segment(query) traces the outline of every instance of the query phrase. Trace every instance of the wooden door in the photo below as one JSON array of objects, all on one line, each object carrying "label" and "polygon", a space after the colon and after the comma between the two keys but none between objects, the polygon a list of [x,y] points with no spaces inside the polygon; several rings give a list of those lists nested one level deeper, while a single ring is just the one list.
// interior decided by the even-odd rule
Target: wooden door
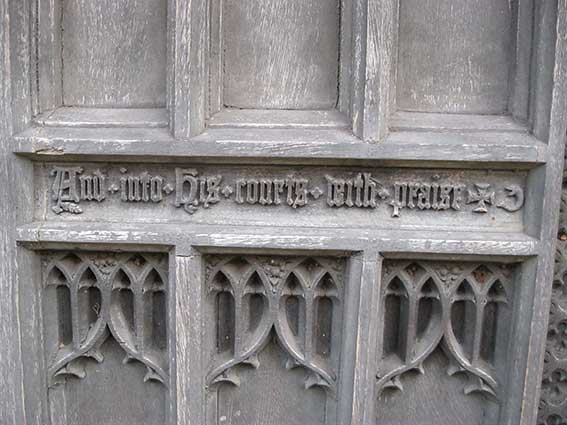
[{"label": "wooden door", "polygon": [[[566,421],[563,250],[557,258],[556,277],[552,286],[567,117],[567,2],[557,0],[0,0],[0,119],[2,228],[0,274],[0,424],[70,425],[350,425],[532,425],[537,421],[541,388],[543,394],[538,423],[549,425]],[[553,292],[553,312],[548,333],[548,312]]]}]

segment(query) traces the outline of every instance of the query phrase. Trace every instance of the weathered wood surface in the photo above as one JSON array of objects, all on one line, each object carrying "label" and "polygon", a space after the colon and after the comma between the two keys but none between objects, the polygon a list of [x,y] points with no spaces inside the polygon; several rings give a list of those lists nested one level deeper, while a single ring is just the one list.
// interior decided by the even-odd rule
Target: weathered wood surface
[{"label": "weathered wood surface", "polygon": [[252,0],[244,2],[237,0],[223,0],[222,5],[222,48],[224,53],[223,68],[223,104],[227,107],[258,109],[333,109],[337,103],[338,89],[340,8],[337,0],[314,1],[310,0]]},{"label": "weathered wood surface", "polygon": [[37,124],[44,127],[64,127],[71,128],[75,127],[84,128],[113,128],[117,127],[122,128],[168,128],[168,115],[166,109],[156,108],[93,108],[71,107],[62,107],[39,115],[33,119]]},{"label": "weathered wood surface", "polygon": [[400,0],[397,90],[397,105],[401,110],[431,112],[502,114],[507,110],[509,92],[508,90],[512,48],[512,2],[505,0],[434,0],[430,1],[416,0]]},{"label": "weathered wood surface", "polygon": [[139,244],[145,246],[174,246],[187,247],[193,245],[201,247],[254,249],[290,249],[297,248],[313,250],[335,250],[360,251],[366,246],[373,246],[385,253],[415,255],[410,253],[435,254],[514,256],[529,256],[538,255],[542,249],[538,241],[521,233],[438,232],[389,230],[317,229],[300,229],[279,226],[276,234],[271,226],[238,227],[238,231],[217,226],[168,224],[144,224],[136,225],[119,223],[89,222],[87,230],[82,223],[56,223],[44,224],[40,222],[18,227],[18,239],[32,244],[41,242],[86,244],[98,242],[108,244]]},{"label": "weathered wood surface", "polygon": [[278,128],[325,129],[327,128],[348,129],[348,122],[345,115],[336,110],[280,110],[276,111],[270,110],[262,110],[256,109],[252,110],[227,108],[213,115],[208,123],[208,128],[262,128],[271,129]]},{"label": "weathered wood surface", "polygon": [[[121,2],[41,1],[10,2],[9,24],[0,28],[0,122],[2,197],[0,212],[7,230],[1,235],[0,334],[6,343],[0,349],[0,369],[7,382],[0,390],[0,423],[13,425],[62,425],[119,421],[128,425],[142,421],[186,425],[254,423],[401,424],[532,425],[535,421],[544,347],[567,115],[566,1],[398,1],[235,2],[125,0]],[[326,175],[348,179],[354,167],[368,167],[375,174],[422,184],[420,176],[450,177],[457,182],[474,173],[476,182],[515,186],[520,178],[526,197],[522,212],[503,210],[489,217],[467,203],[443,212],[423,205],[424,221],[416,206],[401,220],[385,217],[394,205],[331,209],[323,198],[304,209],[245,201],[233,209],[229,191],[218,204],[174,204],[174,189],[167,187],[157,201],[128,204],[121,199],[120,179],[157,170],[170,181],[174,167],[190,166],[235,184],[239,177],[266,179],[270,172],[319,179]],[[147,326],[139,318],[140,300],[114,302],[112,314],[84,295],[109,278],[116,252],[161,253],[169,255],[168,345],[170,373],[158,392],[154,375],[120,363],[117,349],[102,346],[109,358],[86,361],[86,382],[79,364],[70,362],[61,373],[74,375],[65,385],[48,389],[46,369],[53,359],[44,350],[59,346],[52,331],[86,330],[84,315],[94,324],[119,318],[128,337],[116,341],[136,352],[144,338],[129,338]],[[464,321],[476,351],[471,362],[459,361],[459,350],[452,346],[452,370],[472,372],[472,380],[446,376],[447,359],[433,350],[439,343],[430,332],[448,328],[454,269],[473,262],[491,268],[496,262],[513,268],[513,298],[507,300],[509,316],[498,322],[513,343],[498,348],[496,367],[486,368],[479,358],[481,316]],[[51,300],[42,287],[40,250],[103,251],[96,267],[98,280],[87,275],[74,302],[75,318],[41,331],[51,315],[42,301]],[[221,285],[207,287],[207,277],[221,263],[205,261],[211,255],[220,259],[263,255],[262,282],[239,299],[239,321],[231,319],[231,306],[214,300]],[[84,168],[85,174],[99,166],[114,184],[100,204],[82,202],[83,215],[66,216],[52,204],[68,188],[47,172],[55,165]],[[282,258],[326,257],[337,274],[341,257],[347,259],[344,292],[328,286],[318,295],[334,299],[318,305],[307,288],[318,267],[314,264],[299,272],[276,261]],[[403,287],[383,287],[383,276],[389,264],[408,260],[419,266],[400,269],[412,309],[385,307],[385,297],[403,294]],[[278,278],[293,271],[304,277],[304,301],[318,306],[303,317],[301,303],[287,305],[298,286],[278,286]],[[384,346],[400,350],[394,362],[406,376],[383,383]],[[442,261],[428,290],[418,290],[420,268],[428,261]],[[249,281],[241,260],[229,264],[235,286]],[[482,309],[483,267],[468,277],[478,283],[475,308]],[[244,105],[263,109],[218,111],[228,97]],[[413,358],[414,341],[436,343],[426,347],[427,360]],[[86,349],[80,340],[64,340],[62,352]],[[472,191],[471,202],[497,203],[498,199]],[[396,319],[402,332],[386,334],[382,324]],[[207,378],[212,359],[223,365],[212,381]],[[256,295],[270,300],[268,310],[249,300]],[[232,78],[249,83],[243,88],[223,85]],[[328,352],[339,354],[338,367],[329,367]],[[8,0],[0,0],[0,17],[8,17]],[[326,111],[303,109],[302,102],[314,102]],[[325,323],[328,317],[343,323],[339,331]],[[144,294],[155,286],[155,279],[143,280]],[[264,62],[250,61],[246,45]],[[500,399],[497,409],[489,401],[492,390]],[[218,346],[229,347],[235,334],[233,351],[219,353]],[[307,334],[315,337],[316,350],[309,350]],[[439,317],[434,300],[442,300],[444,313]],[[80,354],[99,359],[97,349]],[[71,97],[76,108],[60,108]],[[316,324],[296,331],[297,322]],[[413,374],[424,363],[426,375]],[[305,86],[310,77],[322,85]],[[439,387],[445,397],[430,396]],[[119,278],[119,292],[128,290]],[[404,393],[390,393],[403,384]]]},{"label": "weathered wood surface", "polygon": [[[27,387],[23,382],[30,382],[41,366],[36,360],[35,353],[22,353],[22,332],[20,295],[18,274],[21,269],[19,262],[16,234],[16,228],[19,223],[29,221],[29,202],[32,190],[29,186],[17,189],[18,182],[29,181],[29,164],[14,157],[11,147],[11,136],[29,125],[31,111],[29,80],[25,77],[29,72],[29,1],[13,2],[2,0],[0,4],[0,95],[0,178],[4,183],[0,189],[0,254],[4,260],[0,264],[0,339],[5,342],[0,345],[0,374],[2,381],[0,388],[0,423],[13,424],[40,425],[42,421],[42,406],[38,396],[42,391],[40,387]],[[33,323],[34,312],[30,311],[30,315]],[[32,279],[33,273],[28,273],[27,278]],[[24,361],[31,367],[24,368]],[[32,404],[25,404],[26,398]]]},{"label": "weathered wood surface", "polygon": [[196,387],[202,389],[204,384],[203,371],[202,317],[203,303],[203,292],[200,284],[202,279],[202,256],[195,249],[176,250],[177,256],[172,255],[170,259],[171,269],[175,278],[175,291],[169,304],[170,308],[169,325],[175,328],[176,338],[170,338],[170,352],[173,359],[173,365],[175,372],[171,374],[171,401],[170,423],[182,425],[204,424],[205,412],[205,403],[203,391],[195,391]]},{"label": "weathered wood surface", "polygon": [[92,129],[54,128],[33,128],[16,135],[13,150],[19,154],[52,159],[90,155],[108,159],[133,161],[148,156],[154,161],[162,161],[166,158],[178,162],[182,159],[191,158],[223,160],[237,158],[248,163],[263,162],[268,156],[273,162],[330,163],[340,164],[351,163],[379,164],[383,163],[402,164],[414,161],[422,161],[431,166],[442,165],[446,167],[454,166],[467,168],[474,167],[489,168],[496,162],[505,168],[512,167],[532,168],[534,164],[544,163],[548,150],[547,145],[529,134],[513,132],[486,132],[470,131],[457,133],[435,130],[431,132],[412,130],[391,133],[384,142],[377,144],[365,143],[345,130],[286,129],[253,131],[249,129],[212,129],[189,141],[173,139],[169,133],[161,129]]},{"label": "weathered wood surface", "polygon": [[[567,1],[559,0],[556,12],[556,24],[552,27],[556,29],[557,37],[555,41],[555,62],[553,68],[553,87],[551,96],[548,100],[550,104],[548,143],[552,150],[548,159],[545,176],[540,172],[534,174],[534,190],[552,192],[556,196],[543,196],[539,208],[534,206],[531,215],[533,222],[529,233],[541,239],[546,253],[538,258],[533,310],[534,314],[531,321],[529,345],[532,349],[527,353],[526,360],[527,367],[524,378],[525,386],[524,392],[536,395],[524,399],[522,403],[512,404],[512,408],[522,407],[518,422],[526,425],[536,421],[540,391],[540,382],[545,352],[545,342],[549,307],[551,298],[554,261],[554,251],[559,215],[564,162],[564,153],[567,129],[567,97],[565,93],[567,86],[567,24]],[[537,222],[536,218],[539,211],[541,221]],[[512,399],[517,402],[519,397]],[[547,43],[553,42],[549,38]]]},{"label": "weathered wood surface", "polygon": [[353,64],[352,68],[350,116],[352,120],[353,132],[356,136],[366,141],[375,142],[382,142],[387,134],[387,122],[389,115],[390,101],[394,88],[390,81],[393,63],[396,19],[398,9],[394,1],[386,1],[380,2],[363,0],[354,2],[353,7]]},{"label": "weathered wood surface", "polygon": [[[22,367],[20,358],[19,333],[17,314],[16,262],[15,253],[15,236],[16,214],[14,207],[14,194],[9,183],[0,187],[0,194],[4,202],[0,203],[0,217],[2,221],[2,230],[0,234],[0,253],[5,260],[0,263],[0,337],[5,343],[0,345],[0,375],[5,383],[0,388],[0,422],[8,424],[24,423],[24,407],[22,397],[23,386],[22,377]],[[12,90],[10,51],[10,32],[9,5],[7,0],[2,0],[0,4],[0,18],[4,24],[0,27],[0,178],[7,182],[11,182],[14,176],[14,170],[9,143],[10,138],[13,127],[11,106]]]},{"label": "weathered wood surface", "polygon": [[79,0],[62,1],[61,32],[63,95],[63,104],[67,106],[130,107],[165,107],[167,48],[166,44],[167,34],[166,22],[167,4],[166,0],[134,0],[120,1],[108,0],[95,2]]}]

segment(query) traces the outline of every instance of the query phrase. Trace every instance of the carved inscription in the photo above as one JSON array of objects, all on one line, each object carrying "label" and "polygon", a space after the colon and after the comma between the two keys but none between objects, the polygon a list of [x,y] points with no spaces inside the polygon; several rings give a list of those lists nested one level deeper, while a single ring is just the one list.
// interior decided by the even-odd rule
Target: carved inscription
[{"label": "carved inscription", "polygon": [[[53,385],[64,383],[67,377],[85,378],[89,359],[102,364],[104,358],[101,347],[108,338],[114,338],[125,352],[124,363],[136,361],[145,365],[147,372],[143,381],[153,380],[168,385],[168,369],[166,315],[167,261],[166,256],[159,254],[61,252],[57,251],[43,255],[44,316],[48,365],[48,384]],[[69,176],[61,176],[67,180]]]},{"label": "carved inscription", "polygon": [[377,378],[378,394],[387,388],[403,390],[401,377],[409,371],[425,373],[423,363],[440,345],[449,360],[448,375],[463,374],[469,378],[464,390],[465,394],[478,392],[500,400],[503,383],[499,379],[497,371],[503,359],[503,350],[506,350],[512,314],[511,304],[513,300],[513,266],[489,263],[482,263],[386,260],[384,264],[382,303],[381,359],[379,363]]},{"label": "carved inscription", "polygon": [[268,207],[286,207],[298,209],[317,203],[333,209],[358,209],[375,210],[381,208],[388,208],[392,217],[400,217],[405,210],[441,212],[446,211],[469,211],[474,214],[485,214],[496,208],[511,213],[521,210],[524,204],[524,189],[518,184],[501,184],[489,181],[456,181],[430,173],[422,178],[416,176],[407,179],[385,178],[369,171],[307,177],[298,173],[283,175],[256,175],[226,178],[222,174],[203,172],[195,168],[175,168],[168,173],[132,172],[122,166],[119,171],[95,169],[87,173],[83,167],[56,166],[50,171],[51,181],[50,195],[52,212],[58,213],[82,214],[81,202],[102,203],[110,197],[118,196],[121,202],[154,204],[169,202],[191,215],[202,209],[208,209],[222,202],[233,202],[238,205],[254,205]]}]

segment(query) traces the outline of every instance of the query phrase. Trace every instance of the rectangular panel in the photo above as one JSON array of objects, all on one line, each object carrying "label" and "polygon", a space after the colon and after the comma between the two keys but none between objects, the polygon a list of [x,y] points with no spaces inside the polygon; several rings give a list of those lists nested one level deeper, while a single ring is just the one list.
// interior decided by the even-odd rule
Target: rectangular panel
[{"label": "rectangular panel", "polygon": [[47,380],[52,423],[65,425],[74,424],[94,425],[103,424],[164,424],[167,410],[168,353],[167,306],[168,270],[167,255],[157,254],[52,251],[42,255],[42,278],[43,322]]},{"label": "rectangular panel", "polygon": [[412,111],[458,113],[505,114],[508,106],[510,69],[514,59],[514,35],[512,29],[512,10],[517,7],[517,1],[500,0],[400,0],[397,88],[397,109]]},{"label": "rectangular panel", "polygon": [[336,106],[338,91],[340,8],[337,0],[223,0],[222,5],[222,50],[224,55],[223,78],[224,96],[223,104],[228,107],[255,109],[331,109]]},{"label": "rectangular panel", "polygon": [[63,102],[65,106],[121,107],[164,107],[166,87],[166,22],[167,4],[166,0],[104,0],[100,1],[80,0],[62,0],[61,26],[62,36],[61,52],[62,56]]},{"label": "rectangular panel", "polygon": [[260,167],[218,166],[213,167],[97,164],[83,163],[79,165],[40,165],[36,166],[37,198],[36,218],[43,220],[120,220],[127,214],[129,222],[161,222],[181,220],[196,223],[222,223],[226,225],[244,224],[327,227],[363,227],[383,228],[394,226],[399,229],[414,229],[418,225],[423,229],[448,230],[522,231],[527,174],[496,170],[489,175],[485,171],[377,168],[315,167],[311,168],[282,166]]},{"label": "rectangular panel", "polygon": [[408,260],[385,260],[383,264],[378,341],[378,370],[376,376],[376,403],[375,408],[376,424],[384,425],[411,424],[420,425],[441,424],[490,425],[501,423],[500,406],[508,398],[510,369],[513,365],[513,350],[509,344],[515,328],[514,318],[516,306],[515,265],[493,263]]},{"label": "rectangular panel", "polygon": [[337,416],[337,392],[340,386],[342,341],[347,291],[344,274],[346,263],[343,258],[290,256],[208,255],[205,259],[205,277],[204,288],[206,295],[204,324],[208,357],[207,376],[209,424],[225,425],[274,423],[290,425],[317,424],[335,424]]}]

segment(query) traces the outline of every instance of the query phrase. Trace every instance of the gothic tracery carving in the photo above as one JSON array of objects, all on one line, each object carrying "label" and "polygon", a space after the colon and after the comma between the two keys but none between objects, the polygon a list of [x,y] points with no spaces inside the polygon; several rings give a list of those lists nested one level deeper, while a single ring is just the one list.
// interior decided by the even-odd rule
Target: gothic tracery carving
[{"label": "gothic tracery carving", "polygon": [[382,328],[380,342],[382,355],[377,376],[378,394],[386,388],[403,389],[401,378],[404,373],[414,370],[424,374],[423,363],[436,348],[441,346],[449,360],[448,375],[462,373],[467,375],[468,383],[464,389],[465,394],[480,392],[498,399],[500,386],[495,365],[497,344],[501,344],[502,334],[508,331],[501,327],[510,322],[503,316],[511,312],[507,304],[512,301],[511,266],[491,264],[418,261],[385,261],[382,285]]},{"label": "gothic tracery carving", "polygon": [[214,309],[216,333],[215,352],[207,377],[207,385],[224,382],[238,386],[240,382],[236,366],[247,365],[256,368],[260,367],[259,354],[273,337],[289,357],[285,367],[289,369],[300,367],[306,369],[305,389],[318,385],[332,392],[336,391],[340,341],[340,323],[342,314],[343,292],[342,272],[346,261],[339,258],[320,258],[281,256],[207,256],[205,269],[209,303]]},{"label": "gothic tracery carving", "polygon": [[167,261],[165,255],[141,254],[69,252],[52,252],[43,257],[43,283],[45,294],[44,316],[53,317],[57,328],[55,351],[48,354],[48,378],[50,386],[61,383],[70,375],[80,378],[86,377],[86,359],[92,359],[100,363],[105,359],[100,347],[109,337],[113,337],[126,353],[124,363],[139,361],[148,369],[143,381],[154,380],[167,385],[166,297],[167,287]]}]

